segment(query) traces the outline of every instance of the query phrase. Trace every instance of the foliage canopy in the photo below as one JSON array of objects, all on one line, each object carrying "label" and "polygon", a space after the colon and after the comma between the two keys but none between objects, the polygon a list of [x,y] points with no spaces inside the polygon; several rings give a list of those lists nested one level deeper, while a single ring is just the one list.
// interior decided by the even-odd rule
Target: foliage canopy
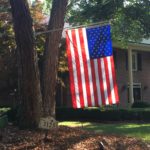
[{"label": "foliage canopy", "polygon": [[132,40],[137,41],[142,39],[143,38],[148,38],[150,35],[150,1],[148,0],[100,0],[102,1],[96,0],[74,0],[74,5],[69,11],[69,22],[73,23],[74,24],[89,23],[98,22],[106,20],[110,20],[112,25],[113,38],[114,40],[126,42]]}]

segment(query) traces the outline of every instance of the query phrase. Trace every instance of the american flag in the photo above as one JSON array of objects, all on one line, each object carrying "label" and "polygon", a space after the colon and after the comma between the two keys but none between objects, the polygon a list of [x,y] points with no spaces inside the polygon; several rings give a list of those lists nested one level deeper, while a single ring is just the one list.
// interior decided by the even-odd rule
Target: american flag
[{"label": "american flag", "polygon": [[111,37],[110,30],[110,25],[104,25],[106,26],[96,27],[84,28],[72,29],[66,31],[67,54],[68,58],[68,64],[70,76],[70,84],[73,106],[74,108],[95,107],[100,107],[98,106],[116,104],[120,101],[119,100],[118,92],[115,74],[115,70],[113,57]]}]

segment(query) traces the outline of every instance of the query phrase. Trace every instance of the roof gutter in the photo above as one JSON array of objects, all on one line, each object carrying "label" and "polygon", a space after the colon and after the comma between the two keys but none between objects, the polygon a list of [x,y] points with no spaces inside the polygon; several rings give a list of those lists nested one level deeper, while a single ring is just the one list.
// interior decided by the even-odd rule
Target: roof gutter
[{"label": "roof gutter", "polygon": [[150,53],[150,44],[138,43],[130,43],[125,46],[122,45],[118,42],[114,42],[113,45],[113,47],[124,49],[128,49],[140,51],[149,51]]}]

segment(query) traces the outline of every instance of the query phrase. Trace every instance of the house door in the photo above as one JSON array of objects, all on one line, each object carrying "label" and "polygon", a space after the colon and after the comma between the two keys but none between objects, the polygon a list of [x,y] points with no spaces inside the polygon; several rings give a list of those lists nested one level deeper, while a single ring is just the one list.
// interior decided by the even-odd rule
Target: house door
[{"label": "house door", "polygon": [[[141,91],[141,83],[134,83],[133,86],[133,90],[134,102],[138,102],[142,100]],[[128,88],[128,103],[129,101],[129,86]]]},{"label": "house door", "polygon": [[133,91],[134,101],[136,102],[141,101],[141,87],[133,87]]}]

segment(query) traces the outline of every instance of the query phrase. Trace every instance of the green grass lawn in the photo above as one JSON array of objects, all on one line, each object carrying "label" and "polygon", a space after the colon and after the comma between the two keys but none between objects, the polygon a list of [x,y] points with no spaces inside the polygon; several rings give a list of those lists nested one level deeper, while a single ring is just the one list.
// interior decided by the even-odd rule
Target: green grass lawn
[{"label": "green grass lawn", "polygon": [[150,123],[139,124],[137,123],[126,123],[110,124],[97,123],[85,122],[71,122],[63,121],[65,122],[60,122],[59,125],[63,125],[73,127],[80,127],[86,130],[90,131],[94,131],[100,133],[109,134],[124,135],[139,138],[149,143],[150,143]]}]

